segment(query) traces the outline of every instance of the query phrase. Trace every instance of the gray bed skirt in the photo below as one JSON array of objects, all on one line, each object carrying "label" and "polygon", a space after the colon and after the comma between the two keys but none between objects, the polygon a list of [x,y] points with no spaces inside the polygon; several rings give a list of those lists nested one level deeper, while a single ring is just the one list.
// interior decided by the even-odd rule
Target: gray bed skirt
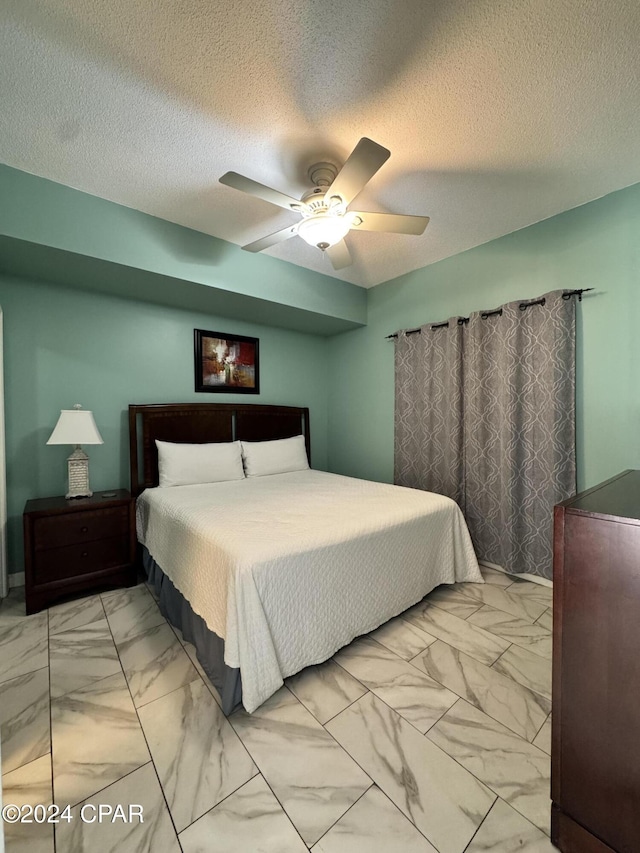
[{"label": "gray bed skirt", "polygon": [[224,662],[224,640],[209,629],[203,619],[193,611],[189,603],[153,559],[145,547],[142,545],[142,562],[149,582],[153,587],[158,598],[161,612],[170,623],[182,631],[184,639],[194,645],[199,663],[220,695],[223,714],[228,715],[243,702],[240,669],[228,667]]}]

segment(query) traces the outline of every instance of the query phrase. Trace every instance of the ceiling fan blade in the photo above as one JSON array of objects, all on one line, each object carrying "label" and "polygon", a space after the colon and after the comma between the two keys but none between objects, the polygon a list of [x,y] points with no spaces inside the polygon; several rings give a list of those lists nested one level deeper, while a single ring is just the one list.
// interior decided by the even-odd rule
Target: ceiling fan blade
[{"label": "ceiling fan blade", "polygon": [[366,184],[386,161],[390,155],[390,151],[382,146],[363,136],[358,143],[331,185],[327,193],[329,197],[336,195],[341,197],[346,206],[356,197]]},{"label": "ceiling fan blade", "polygon": [[416,235],[421,235],[430,221],[429,217],[408,215],[367,212],[361,212],[349,211],[354,220],[352,230],[402,233]]},{"label": "ceiling fan blade", "polygon": [[262,199],[277,206],[297,212],[306,212],[308,206],[301,201],[239,174],[234,172],[227,172],[218,180],[223,184],[252,195]]},{"label": "ceiling fan blade", "polygon": [[297,234],[297,226],[289,226],[281,230],[242,247],[246,251],[256,253],[282,242]]},{"label": "ceiling fan blade", "polygon": [[344,239],[339,242],[327,248],[325,252],[328,256],[335,270],[339,270],[352,264],[352,260],[351,255]]}]

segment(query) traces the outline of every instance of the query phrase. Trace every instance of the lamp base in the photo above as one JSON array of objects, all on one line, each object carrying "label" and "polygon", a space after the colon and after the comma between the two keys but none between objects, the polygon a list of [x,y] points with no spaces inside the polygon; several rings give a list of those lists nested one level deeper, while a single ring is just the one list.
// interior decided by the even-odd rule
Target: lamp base
[{"label": "lamp base", "polygon": [[65,497],[69,499],[85,497],[91,497],[93,493],[89,486],[89,474],[88,457],[78,444],[73,452],[68,458],[68,480],[69,486],[68,491]]}]

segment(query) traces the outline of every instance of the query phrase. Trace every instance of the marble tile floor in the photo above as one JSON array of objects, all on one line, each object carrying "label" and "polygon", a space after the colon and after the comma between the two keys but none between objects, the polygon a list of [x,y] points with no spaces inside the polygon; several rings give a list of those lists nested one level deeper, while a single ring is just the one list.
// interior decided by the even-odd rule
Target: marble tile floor
[{"label": "marble tile floor", "polygon": [[[226,719],[190,645],[164,619],[146,584],[72,601],[26,618],[21,589],[0,604],[0,722],[4,803],[69,805],[71,820],[57,825],[5,825],[6,853],[305,853],[512,853],[553,853],[549,833],[551,590],[484,568],[485,585],[443,585],[414,607],[338,652],[331,660],[295,675],[252,715],[239,710]],[[141,805],[145,822],[82,822],[79,815],[100,805]]]}]

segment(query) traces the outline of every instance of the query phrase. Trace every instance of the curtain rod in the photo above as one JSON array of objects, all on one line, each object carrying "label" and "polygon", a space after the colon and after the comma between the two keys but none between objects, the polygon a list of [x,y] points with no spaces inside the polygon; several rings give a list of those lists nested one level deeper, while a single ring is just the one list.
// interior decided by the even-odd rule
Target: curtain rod
[{"label": "curtain rod", "polygon": [[[580,302],[582,301],[582,293],[591,291],[595,288],[591,287],[590,288],[578,289],[567,291],[562,294],[562,299],[567,300],[576,294]],[[537,300],[520,303],[519,308],[522,312],[528,307],[535,305],[544,305],[546,301],[544,297]],[[486,311],[481,313],[481,318],[486,319],[491,316],[502,315],[502,308],[491,311]],[[431,327],[432,330],[449,326],[449,321],[445,321],[440,323],[432,324]],[[421,333],[421,327],[406,330],[406,335],[418,333]],[[464,317],[457,320],[458,325],[462,325],[469,322],[470,317]],[[386,336],[386,339],[390,339],[397,338],[399,334],[395,333]]]}]

